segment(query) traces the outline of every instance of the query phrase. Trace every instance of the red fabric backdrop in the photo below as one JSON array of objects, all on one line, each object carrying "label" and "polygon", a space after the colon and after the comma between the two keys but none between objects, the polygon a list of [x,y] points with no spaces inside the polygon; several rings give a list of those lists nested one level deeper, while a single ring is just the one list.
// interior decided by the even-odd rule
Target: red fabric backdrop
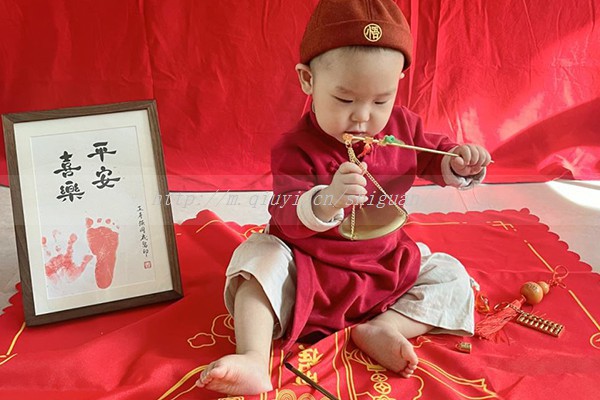
[{"label": "red fabric backdrop", "polygon": [[[255,0],[251,1],[173,0],[0,0],[0,113],[6,113],[156,98],[158,106],[170,189],[176,191],[270,189],[269,148],[277,136],[296,122],[307,100],[299,89],[293,68],[297,60],[299,40],[316,0]],[[489,171],[490,181],[540,181],[560,176],[586,180],[600,177],[600,32],[597,28],[599,0],[573,0],[437,1],[399,0],[415,35],[415,61],[401,87],[398,101],[422,115],[427,129],[445,133],[461,141],[481,143],[491,150],[496,163]],[[2,142],[0,146],[0,184],[8,182]]]}]

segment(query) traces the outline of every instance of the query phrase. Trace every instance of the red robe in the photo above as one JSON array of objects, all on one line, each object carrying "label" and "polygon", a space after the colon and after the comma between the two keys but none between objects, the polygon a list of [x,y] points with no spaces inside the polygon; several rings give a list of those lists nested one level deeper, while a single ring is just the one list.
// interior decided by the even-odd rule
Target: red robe
[{"label": "red robe", "polygon": [[[288,244],[292,250],[297,270],[297,288],[294,315],[284,339],[289,343],[298,340],[311,342],[351,325],[363,322],[383,312],[414,284],[420,268],[420,253],[414,241],[401,229],[380,238],[358,241],[353,241],[343,238],[336,227],[324,232],[315,232],[302,224],[297,215],[297,198],[316,185],[329,185],[340,164],[349,160],[345,145],[322,131],[318,125],[314,113],[308,112],[294,129],[281,137],[272,149],[273,198],[269,210],[271,215],[270,232]],[[372,151],[362,159],[368,164],[368,170],[392,198],[401,199],[412,185],[416,175],[445,186],[441,171],[441,155],[414,151],[391,146],[382,147],[374,145]],[[424,132],[420,117],[403,107],[395,107],[389,122],[377,138],[390,134],[408,144],[448,151],[457,145],[444,136]],[[374,205],[381,194],[368,179],[367,192],[375,196]],[[353,146],[357,155],[362,151],[364,143],[360,142]],[[344,213],[350,212],[350,206]]]}]

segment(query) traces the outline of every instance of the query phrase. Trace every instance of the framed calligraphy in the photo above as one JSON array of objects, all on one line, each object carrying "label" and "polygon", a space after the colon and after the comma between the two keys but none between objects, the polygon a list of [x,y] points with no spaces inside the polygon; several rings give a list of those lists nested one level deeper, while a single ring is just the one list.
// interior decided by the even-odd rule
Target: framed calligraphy
[{"label": "framed calligraphy", "polygon": [[2,115],[14,219],[25,319],[26,325],[38,325],[181,298],[182,290],[170,204],[155,199],[167,198],[168,191],[155,101],[133,102]]}]

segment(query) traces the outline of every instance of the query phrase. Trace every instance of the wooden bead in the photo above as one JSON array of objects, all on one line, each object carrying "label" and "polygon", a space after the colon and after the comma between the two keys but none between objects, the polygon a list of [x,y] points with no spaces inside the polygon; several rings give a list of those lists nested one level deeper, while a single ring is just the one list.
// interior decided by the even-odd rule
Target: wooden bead
[{"label": "wooden bead", "polygon": [[542,288],[544,296],[545,295],[549,293],[550,287],[548,283],[544,281],[541,281],[536,283]]},{"label": "wooden bead", "polygon": [[543,299],[544,293],[542,287],[538,284],[534,282],[526,282],[521,288],[520,292],[525,298],[527,303],[531,305],[538,304]]}]

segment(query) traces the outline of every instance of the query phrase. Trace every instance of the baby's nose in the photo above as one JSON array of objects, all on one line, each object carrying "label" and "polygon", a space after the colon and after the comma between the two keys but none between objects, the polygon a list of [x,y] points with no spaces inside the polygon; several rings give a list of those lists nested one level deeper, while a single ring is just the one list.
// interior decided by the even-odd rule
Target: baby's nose
[{"label": "baby's nose", "polygon": [[366,107],[361,107],[359,108],[354,110],[353,114],[352,115],[352,121],[355,122],[360,123],[369,121],[370,115],[370,110]]}]

